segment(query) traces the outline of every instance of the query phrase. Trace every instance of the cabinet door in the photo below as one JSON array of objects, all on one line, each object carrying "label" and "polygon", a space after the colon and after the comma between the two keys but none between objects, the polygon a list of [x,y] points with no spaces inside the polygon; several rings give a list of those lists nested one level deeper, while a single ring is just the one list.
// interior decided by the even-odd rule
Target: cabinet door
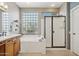
[{"label": "cabinet door", "polygon": [[13,42],[11,41],[9,42],[7,42],[5,46],[6,47],[5,50],[6,56],[13,56]]},{"label": "cabinet door", "polygon": [[71,10],[71,50],[78,54],[79,56],[79,6],[75,7],[75,8]]},{"label": "cabinet door", "polygon": [[17,45],[18,49],[17,47],[19,53],[20,49],[20,40],[21,39],[17,38]]},{"label": "cabinet door", "polygon": [[0,56],[4,56],[5,54],[5,45],[6,44],[2,43],[0,45]]},{"label": "cabinet door", "polygon": [[19,39],[16,39],[14,42],[14,55],[17,55],[18,54],[20,49],[20,46],[19,41],[20,43]]}]

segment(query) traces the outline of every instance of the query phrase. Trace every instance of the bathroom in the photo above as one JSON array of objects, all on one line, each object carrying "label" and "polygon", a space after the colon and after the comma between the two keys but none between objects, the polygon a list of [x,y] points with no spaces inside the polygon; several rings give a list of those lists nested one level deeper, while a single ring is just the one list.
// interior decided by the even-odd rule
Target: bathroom
[{"label": "bathroom", "polygon": [[[31,57],[31,55],[38,56],[73,56],[77,54],[75,52],[74,54],[71,50],[71,46],[70,44],[72,43],[70,39],[70,5],[73,9],[74,7],[71,5],[75,4],[73,5],[78,5],[77,3],[63,2],[28,2],[30,3],[26,2],[0,2],[0,47],[1,45],[0,50],[1,48],[3,49],[7,48],[7,46],[6,44],[9,42],[12,44],[7,45],[9,46],[14,49],[9,50],[9,48],[5,50],[1,50],[0,53],[1,53],[0,56],[26,56],[30,55]],[[19,44],[15,45],[15,42]],[[15,48],[18,47],[18,49]],[[18,41],[16,40],[19,39]],[[5,43],[6,41],[7,43]]]}]

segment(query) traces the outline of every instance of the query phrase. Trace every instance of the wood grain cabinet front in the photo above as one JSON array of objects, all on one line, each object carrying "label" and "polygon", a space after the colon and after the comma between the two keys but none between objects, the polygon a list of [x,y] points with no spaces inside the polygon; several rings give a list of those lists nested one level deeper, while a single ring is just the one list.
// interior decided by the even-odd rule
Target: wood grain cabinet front
[{"label": "wood grain cabinet front", "polygon": [[10,42],[6,42],[5,47],[5,56],[13,56],[13,43],[15,42],[12,41],[8,41]]},{"label": "wood grain cabinet front", "polygon": [[5,56],[5,43],[4,42],[0,42],[0,56]]},{"label": "wood grain cabinet front", "polygon": [[14,37],[12,38],[7,39],[3,42],[0,42],[0,56],[14,56],[18,55],[18,54],[20,50],[20,41],[19,37]]},{"label": "wood grain cabinet front", "polygon": [[14,56],[17,55],[18,55],[20,48],[20,40],[16,39],[14,42]]}]

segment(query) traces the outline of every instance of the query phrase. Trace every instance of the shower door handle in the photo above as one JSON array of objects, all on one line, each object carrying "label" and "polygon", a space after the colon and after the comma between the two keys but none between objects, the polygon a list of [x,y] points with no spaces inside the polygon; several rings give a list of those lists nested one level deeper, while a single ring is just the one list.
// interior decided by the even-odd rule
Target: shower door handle
[{"label": "shower door handle", "polygon": [[73,33],[73,35],[76,35],[76,33]]},{"label": "shower door handle", "polygon": [[52,32],[55,33],[55,31]]}]

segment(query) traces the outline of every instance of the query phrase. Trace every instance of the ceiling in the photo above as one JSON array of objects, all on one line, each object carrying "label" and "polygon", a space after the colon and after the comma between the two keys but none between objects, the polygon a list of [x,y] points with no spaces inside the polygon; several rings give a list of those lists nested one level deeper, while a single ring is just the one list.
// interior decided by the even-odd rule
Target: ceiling
[{"label": "ceiling", "polygon": [[16,2],[16,5],[21,8],[30,8],[28,7],[33,8],[52,8],[50,7],[54,8],[58,8],[65,2]]}]

